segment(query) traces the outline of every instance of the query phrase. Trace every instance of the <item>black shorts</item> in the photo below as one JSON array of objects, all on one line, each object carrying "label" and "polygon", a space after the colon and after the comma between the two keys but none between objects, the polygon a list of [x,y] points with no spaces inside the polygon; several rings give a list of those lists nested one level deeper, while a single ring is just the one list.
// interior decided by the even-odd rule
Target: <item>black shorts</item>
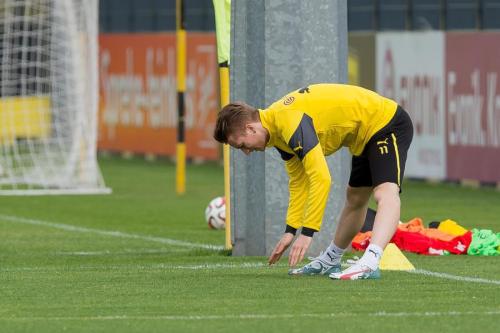
[{"label": "black shorts", "polygon": [[413,136],[413,127],[411,119],[404,109],[398,106],[395,114],[388,124],[380,130],[369,140],[360,156],[353,156],[352,161],[352,167],[349,182],[350,187],[374,187],[383,183],[388,182],[397,184],[400,188],[404,173],[408,150],[410,146]]}]

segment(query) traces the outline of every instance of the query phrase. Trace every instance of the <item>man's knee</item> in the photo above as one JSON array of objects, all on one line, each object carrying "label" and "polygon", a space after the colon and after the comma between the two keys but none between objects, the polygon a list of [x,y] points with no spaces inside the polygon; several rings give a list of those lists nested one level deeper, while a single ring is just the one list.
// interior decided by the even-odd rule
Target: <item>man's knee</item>
[{"label": "man's knee", "polygon": [[394,204],[400,205],[399,188],[398,184],[386,182],[379,185],[374,188],[374,198],[378,206],[381,202],[390,202]]},{"label": "man's knee", "polygon": [[367,187],[354,187],[348,186],[346,193],[346,205],[354,209],[361,208],[365,207],[368,203],[370,196],[372,192],[371,188]]}]

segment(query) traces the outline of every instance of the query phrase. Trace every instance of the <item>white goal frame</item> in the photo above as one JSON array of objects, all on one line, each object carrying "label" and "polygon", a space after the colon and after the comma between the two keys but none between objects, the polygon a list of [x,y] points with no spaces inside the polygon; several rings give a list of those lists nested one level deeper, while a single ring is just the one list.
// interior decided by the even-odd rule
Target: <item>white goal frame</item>
[{"label": "white goal frame", "polygon": [[98,65],[98,0],[3,0],[0,4],[0,195],[94,194],[102,194],[112,192],[105,185],[97,161]]}]

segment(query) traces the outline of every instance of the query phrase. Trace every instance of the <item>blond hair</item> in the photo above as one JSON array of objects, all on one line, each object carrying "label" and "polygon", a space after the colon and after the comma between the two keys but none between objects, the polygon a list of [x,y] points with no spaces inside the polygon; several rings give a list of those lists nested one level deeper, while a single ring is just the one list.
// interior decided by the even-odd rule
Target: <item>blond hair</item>
[{"label": "blond hair", "polygon": [[214,139],[222,143],[227,143],[230,135],[237,131],[243,131],[246,124],[259,120],[258,110],[255,108],[243,102],[234,102],[224,106],[217,116],[216,124],[214,132]]}]

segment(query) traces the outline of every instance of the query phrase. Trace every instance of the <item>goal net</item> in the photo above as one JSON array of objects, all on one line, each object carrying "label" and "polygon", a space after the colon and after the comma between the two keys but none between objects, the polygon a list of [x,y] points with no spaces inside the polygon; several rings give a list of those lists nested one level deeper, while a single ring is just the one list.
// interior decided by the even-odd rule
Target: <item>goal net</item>
[{"label": "goal net", "polygon": [[15,195],[109,193],[109,189],[105,187],[96,159],[98,88],[97,42],[98,34],[98,0],[0,0],[0,194]]}]

